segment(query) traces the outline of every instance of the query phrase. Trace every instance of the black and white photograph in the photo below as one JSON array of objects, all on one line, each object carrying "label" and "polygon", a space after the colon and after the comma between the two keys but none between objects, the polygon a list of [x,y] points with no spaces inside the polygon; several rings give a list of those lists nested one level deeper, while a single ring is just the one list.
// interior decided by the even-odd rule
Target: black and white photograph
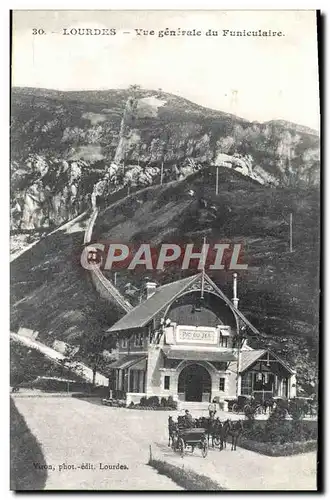
[{"label": "black and white photograph", "polygon": [[321,400],[319,367],[321,212],[319,43],[320,11],[306,10],[12,10],[11,15],[10,180],[10,489],[14,491],[150,491],[315,492],[320,490],[318,437]]}]

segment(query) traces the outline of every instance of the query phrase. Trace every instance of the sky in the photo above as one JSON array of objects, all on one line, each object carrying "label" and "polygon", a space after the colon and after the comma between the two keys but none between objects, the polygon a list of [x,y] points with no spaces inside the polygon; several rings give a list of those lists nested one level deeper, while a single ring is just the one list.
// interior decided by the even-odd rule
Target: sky
[{"label": "sky", "polygon": [[[315,11],[98,11],[14,11],[12,37],[12,85],[65,90],[76,90],[125,88],[132,84],[138,84],[147,89],[160,89],[181,96],[207,107],[235,114],[249,120],[266,121],[274,119],[287,120],[319,130],[318,70],[316,18]],[[282,31],[283,37],[238,37],[223,36],[223,30],[245,30]],[[116,36],[62,35],[64,27],[68,31],[73,28],[116,28]],[[167,29],[174,30],[201,30],[202,36],[158,36],[158,31]],[[155,35],[140,36],[135,33],[135,29],[155,30]],[[218,32],[218,36],[204,36],[208,29]],[[44,30],[45,34],[33,35],[33,28]]]}]

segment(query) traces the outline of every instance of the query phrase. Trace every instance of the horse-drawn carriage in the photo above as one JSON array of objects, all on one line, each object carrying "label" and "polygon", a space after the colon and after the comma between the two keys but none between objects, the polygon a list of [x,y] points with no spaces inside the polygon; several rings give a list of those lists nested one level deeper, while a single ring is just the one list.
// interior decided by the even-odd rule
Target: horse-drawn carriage
[{"label": "horse-drawn carriage", "polygon": [[250,397],[249,396],[239,395],[236,400],[231,400],[228,405],[228,409],[235,413],[244,413],[248,417],[251,415],[261,414],[262,413],[266,413],[268,409],[272,409],[274,406],[274,399],[271,397],[264,399],[261,402],[259,399]]},{"label": "horse-drawn carriage", "polygon": [[173,438],[173,447],[174,451],[178,451],[183,458],[186,449],[190,446],[192,454],[196,448],[201,449],[203,458],[207,457],[208,448],[208,444],[207,439],[206,432],[204,428],[192,428],[188,429],[178,429],[177,435]]},{"label": "horse-drawn carriage", "polygon": [[244,414],[257,413],[261,413],[263,409],[263,407],[261,403],[253,399],[246,396],[240,395],[239,395],[236,400],[232,401],[231,400],[231,405],[229,407],[233,413],[238,413],[243,412]]},{"label": "horse-drawn carriage", "polygon": [[180,452],[182,457],[187,447],[190,447],[192,453],[196,447],[202,450],[202,455],[204,458],[207,456],[210,438],[212,448],[219,447],[220,451],[226,448],[227,439],[231,436],[232,444],[231,449],[236,450],[237,442],[243,431],[243,423],[241,420],[235,421],[227,420],[222,422],[217,418],[207,418],[203,417],[195,419],[194,426],[187,428],[184,424],[184,420],[179,415],[177,423],[169,416],[168,425],[169,437],[168,446],[172,446],[173,450]]}]

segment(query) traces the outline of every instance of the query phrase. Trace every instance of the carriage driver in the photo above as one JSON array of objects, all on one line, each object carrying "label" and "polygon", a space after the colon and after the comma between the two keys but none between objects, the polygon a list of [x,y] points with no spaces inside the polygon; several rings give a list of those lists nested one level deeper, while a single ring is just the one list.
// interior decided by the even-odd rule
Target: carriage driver
[{"label": "carriage driver", "polygon": [[194,421],[191,414],[190,414],[189,410],[185,410],[184,420],[185,422],[185,427],[188,428],[193,428],[194,426]]}]

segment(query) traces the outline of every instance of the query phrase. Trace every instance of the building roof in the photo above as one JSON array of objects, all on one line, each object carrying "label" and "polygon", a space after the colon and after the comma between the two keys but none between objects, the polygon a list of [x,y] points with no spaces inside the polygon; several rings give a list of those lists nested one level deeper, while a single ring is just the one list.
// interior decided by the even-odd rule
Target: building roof
[{"label": "building roof", "polygon": [[201,276],[199,274],[158,287],[151,297],[134,308],[130,311],[110,328],[106,331],[111,332],[116,332],[131,329],[144,327],[156,314],[172,302],[175,297],[179,295],[195,281]]},{"label": "building roof", "polygon": [[[291,373],[294,371],[284,362],[277,356],[272,352],[268,350],[264,349],[252,350],[245,350],[241,351],[240,358],[240,372],[242,373],[245,371],[267,352],[272,356],[280,363]],[[235,371],[237,366],[236,362],[230,363],[229,368]]]},{"label": "building roof", "polygon": [[140,361],[144,360],[148,357],[146,355],[136,354],[132,354],[123,357],[117,360],[111,364],[110,363],[109,368],[114,369],[126,369],[134,365]]},{"label": "building roof", "polygon": [[[137,306],[129,312],[117,322],[108,329],[107,332],[117,332],[144,327],[159,312],[166,307],[185,291],[193,283],[201,278],[202,272],[198,274],[158,287],[150,298]],[[217,285],[213,282],[209,276],[205,273],[205,283],[210,285],[214,291],[230,308],[234,309],[233,304]],[[256,336],[265,337],[264,333],[258,331],[249,321],[239,309],[235,309],[235,313],[252,331]]]},{"label": "building roof", "polygon": [[264,354],[268,351],[262,349],[260,350],[253,350],[241,351],[240,370],[242,372],[244,371],[255,362]]}]

